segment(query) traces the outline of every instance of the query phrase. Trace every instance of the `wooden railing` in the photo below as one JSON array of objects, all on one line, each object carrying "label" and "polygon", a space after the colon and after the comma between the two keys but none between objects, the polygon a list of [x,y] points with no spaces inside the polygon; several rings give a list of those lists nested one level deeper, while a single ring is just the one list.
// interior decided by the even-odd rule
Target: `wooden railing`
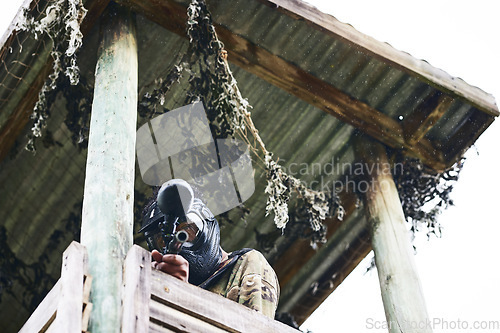
[{"label": "wooden railing", "polygon": [[[299,332],[294,329],[250,309],[218,295],[189,284],[151,268],[151,257],[148,251],[138,246],[134,245],[130,250],[125,260],[124,266],[122,302],[123,307],[121,332],[191,332],[195,333],[236,332],[253,333],[270,332]],[[20,332],[86,332],[91,308],[89,297],[91,277],[87,275],[87,256],[85,247],[74,241],[64,253],[62,273],[60,279],[24,325]]]},{"label": "wooden railing", "polygon": [[39,305],[21,329],[20,332],[24,333],[41,332],[86,332],[91,312],[92,305],[89,301],[89,297],[92,279],[88,274],[87,266],[88,260],[87,252],[85,247],[76,242],[72,242],[63,254],[61,277]]}]

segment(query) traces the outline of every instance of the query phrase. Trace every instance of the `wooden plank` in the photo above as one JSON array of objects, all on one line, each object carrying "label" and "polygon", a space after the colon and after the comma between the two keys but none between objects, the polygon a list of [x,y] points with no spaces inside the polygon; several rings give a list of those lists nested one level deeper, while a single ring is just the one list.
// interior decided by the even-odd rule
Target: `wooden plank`
[{"label": "wooden plank", "polygon": [[150,322],[149,325],[149,333],[176,333],[176,332],[172,330],[162,326],[153,322]]},{"label": "wooden plank", "polygon": [[454,101],[450,96],[438,92],[426,101],[425,101],[419,106],[415,112],[410,115],[404,120],[403,125],[406,140],[412,145],[423,139],[425,135],[446,112]]},{"label": "wooden plank", "polygon": [[273,332],[297,332],[297,330],[279,322],[273,320],[257,312],[218,295],[181,281],[169,275],[156,270],[152,270],[152,287],[151,291],[153,299],[166,305],[228,331],[236,331],[248,333]]},{"label": "wooden plank", "polygon": [[93,305],[90,302],[90,294],[92,282],[92,276],[91,276],[87,274],[84,278],[84,283],[82,295],[83,304],[82,319],[82,332],[86,332],[88,330],[89,322],[92,310]]},{"label": "wooden plank", "polygon": [[133,218],[135,163],[135,149],[137,116],[138,64],[135,16],[113,3],[108,6],[108,11],[103,15],[95,78],[94,96],[92,106],[82,214],[81,241],[87,248],[89,256],[89,271],[93,278],[91,300],[93,307],[89,330],[93,332],[118,332],[121,325],[122,278],[123,262],[128,251],[133,246]]},{"label": "wooden plank", "polygon": [[59,332],[82,332],[82,314],[84,275],[87,269],[87,263],[88,259],[85,247],[74,241],[73,241],[64,252],[63,256],[61,274],[61,295],[58,303],[56,320],[54,324]]},{"label": "wooden plank", "polygon": [[55,320],[56,316],[56,312],[53,313],[53,314],[47,322],[40,330],[41,333],[49,331],[51,326],[54,327],[52,324]]},{"label": "wooden plank", "polygon": [[45,297],[28,319],[23,326],[19,332],[24,333],[38,332],[42,330],[47,323],[51,323],[55,317],[56,312],[59,299],[61,292],[61,282],[59,279],[57,282]]},{"label": "wooden plank", "polygon": [[332,16],[324,13],[320,11],[311,5],[299,0],[258,0],[258,1],[295,19],[300,20],[305,20],[310,26],[345,42],[355,47],[361,51],[373,56],[420,79],[453,97],[459,97],[491,116],[496,116],[500,115],[495,99],[492,95],[487,93],[476,87],[469,85],[461,79],[453,77],[445,72],[432,66],[427,61],[416,59],[409,54],[395,49],[388,44],[379,41],[356,30],[350,25],[339,21]]},{"label": "wooden plank", "polygon": [[49,326],[48,326],[46,330],[39,333],[57,333],[62,332],[57,329],[56,325],[51,325]]},{"label": "wooden plank", "polygon": [[125,260],[124,269],[123,315],[122,326],[122,333],[135,332],[148,332],[149,320],[149,306],[151,291],[151,256],[150,252],[136,245],[134,245],[129,251]]},{"label": "wooden plank", "polygon": [[363,176],[370,184],[365,193],[362,193],[366,216],[371,227],[372,243],[386,317],[390,333],[403,332],[433,332],[430,327],[418,325],[408,325],[408,323],[427,323],[429,319],[422,290],[414,260],[414,256],[407,231],[405,218],[396,187],[392,177],[386,151],[384,146],[365,137],[359,137],[356,143],[357,152],[361,159],[367,166],[367,170]]},{"label": "wooden plank", "polygon": [[174,332],[204,333],[214,333],[235,332],[239,332],[234,330],[225,330],[211,324],[193,316],[162,304],[154,301],[150,302],[151,321],[160,326],[167,328]]},{"label": "wooden plank", "polygon": [[83,303],[86,304],[88,303],[90,298],[90,294],[92,282],[92,276],[91,276],[87,274],[84,278],[84,282],[83,291],[82,295]]},{"label": "wooden plank", "polygon": [[92,303],[85,303],[84,306],[82,314],[82,332],[86,332],[88,330],[90,317],[92,312]]},{"label": "wooden plank", "polygon": [[[446,164],[438,150],[428,140],[423,139],[412,145],[407,143],[400,123],[379,111],[358,100],[354,99],[333,86],[310,74],[298,67],[254,44],[224,27],[214,23],[219,38],[222,40],[229,55],[229,60],[235,64],[331,115],[355,127],[391,147],[402,150],[419,159],[425,164],[437,170],[443,170]],[[186,8],[171,1],[155,2],[150,2],[138,0],[120,0],[120,2],[145,16],[154,22],[186,38],[185,30]]]},{"label": "wooden plank", "polygon": [[[332,267],[342,269],[341,263],[344,261],[344,256],[349,252],[345,245],[349,243],[349,248],[365,236],[369,227],[365,219],[362,218],[361,211],[358,211],[344,221],[333,235],[318,251],[316,255],[312,257],[288,283],[282,288],[279,303],[279,312],[288,312],[295,311],[295,315],[299,315],[301,311],[296,307],[303,307],[301,302],[306,299],[304,295],[315,292],[312,287],[318,283],[322,279],[327,280],[324,276],[325,272],[330,272],[330,279],[336,274],[340,276],[343,271],[331,271]],[[303,309],[305,313],[308,309]]]}]

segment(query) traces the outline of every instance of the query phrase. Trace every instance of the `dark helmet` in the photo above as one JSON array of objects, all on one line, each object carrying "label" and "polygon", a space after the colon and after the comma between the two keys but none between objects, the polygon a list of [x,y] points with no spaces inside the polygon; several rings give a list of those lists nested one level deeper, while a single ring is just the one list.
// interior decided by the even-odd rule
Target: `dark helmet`
[{"label": "dark helmet", "polygon": [[220,229],[217,221],[207,206],[198,198],[194,198],[193,191],[190,185],[183,180],[173,179],[163,184],[156,199],[144,212],[143,219],[143,225],[139,232],[144,232],[150,250],[155,249],[163,253],[167,253],[168,245],[172,238],[172,234],[168,234],[168,230],[183,231],[187,233],[187,239],[179,252],[189,263],[189,282],[196,285],[201,284],[217,270],[222,260],[222,251],[220,247]]}]

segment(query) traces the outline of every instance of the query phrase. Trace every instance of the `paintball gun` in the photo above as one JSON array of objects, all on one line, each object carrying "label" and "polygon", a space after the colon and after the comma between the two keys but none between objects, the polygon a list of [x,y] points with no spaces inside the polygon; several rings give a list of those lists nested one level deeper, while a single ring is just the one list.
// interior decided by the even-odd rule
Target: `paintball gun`
[{"label": "paintball gun", "polygon": [[156,201],[152,204],[143,220],[143,227],[138,231],[145,233],[146,239],[150,250],[155,249],[164,254],[171,253],[178,254],[186,242],[193,241],[199,229],[190,222],[187,216],[188,212],[193,204],[194,196],[191,186],[185,181],[178,179],[173,179],[163,184],[158,193]]}]

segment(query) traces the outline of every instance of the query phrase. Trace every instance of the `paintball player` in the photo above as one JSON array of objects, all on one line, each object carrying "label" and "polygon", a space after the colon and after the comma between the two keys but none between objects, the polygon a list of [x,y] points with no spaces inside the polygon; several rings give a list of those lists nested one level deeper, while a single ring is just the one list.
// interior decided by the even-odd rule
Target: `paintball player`
[{"label": "paintball player", "polygon": [[227,253],[220,247],[220,232],[218,222],[208,208],[199,198],[195,198],[191,186],[183,180],[174,179],[165,183],[145,208],[143,214],[143,225],[140,232],[144,232],[149,246],[152,251],[152,267],[177,278],[218,294],[257,311],[273,319],[275,314],[279,295],[279,285],[275,272],[260,252],[252,249],[244,249]]}]

